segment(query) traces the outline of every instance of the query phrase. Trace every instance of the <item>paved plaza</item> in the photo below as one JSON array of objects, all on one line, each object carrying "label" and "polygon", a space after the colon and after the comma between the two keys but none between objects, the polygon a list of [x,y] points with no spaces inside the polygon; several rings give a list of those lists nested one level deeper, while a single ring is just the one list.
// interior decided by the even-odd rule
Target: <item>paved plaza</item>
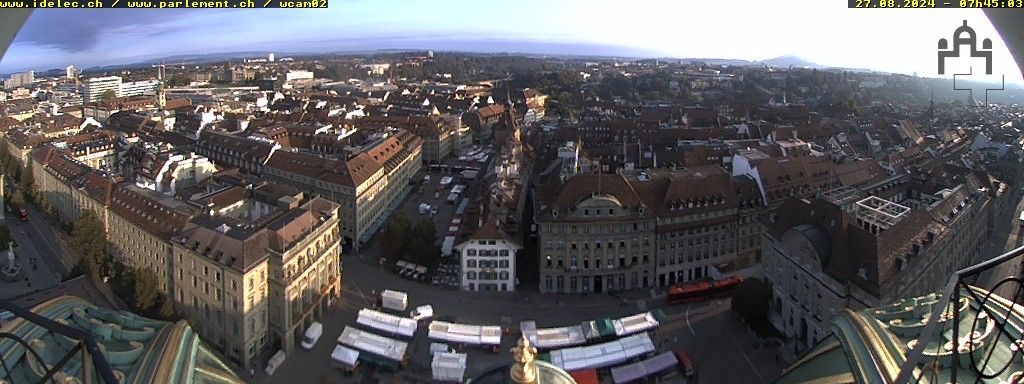
[{"label": "paved plaza", "polygon": [[[435,315],[459,322],[481,325],[502,325],[502,317],[509,317],[513,329],[523,320],[535,320],[539,327],[555,327],[579,324],[583,321],[607,317],[614,318],[662,307],[663,299],[653,298],[650,290],[626,293],[626,300],[602,294],[580,295],[542,295],[532,291],[512,293],[482,292],[460,292],[441,289],[404,279],[387,270],[382,270],[371,256],[344,256],[343,299],[323,321],[325,330],[318,344],[311,350],[296,349],[270,378],[260,371],[251,380],[256,383],[273,383],[285,379],[289,381],[318,383],[325,378],[331,383],[354,382],[430,382],[429,342],[426,329],[429,320],[421,321],[410,347],[409,367],[394,374],[374,371],[363,365],[354,376],[347,376],[330,365],[330,352],[345,325],[354,325],[358,310],[374,305],[373,292],[388,288],[409,293],[409,308],[428,304],[434,307]],[[753,347],[755,338],[730,311],[728,300],[719,300],[709,303],[664,307],[667,317],[657,332],[651,334],[659,352],[680,349],[688,350],[700,372],[701,383],[767,383],[772,381],[783,367],[772,348],[757,349]],[[469,354],[467,375],[471,377],[490,367],[510,362],[509,351],[519,334],[510,332],[503,337],[500,352],[474,348],[463,350]]]}]

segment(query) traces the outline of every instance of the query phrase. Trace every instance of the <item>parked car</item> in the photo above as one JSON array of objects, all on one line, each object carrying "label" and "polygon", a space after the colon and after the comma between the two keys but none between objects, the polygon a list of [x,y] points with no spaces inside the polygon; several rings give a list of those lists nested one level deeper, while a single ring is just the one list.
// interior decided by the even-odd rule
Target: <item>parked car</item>
[{"label": "parked car", "polygon": [[306,331],[302,340],[301,344],[305,349],[309,350],[314,346],[321,336],[323,332],[323,327],[321,323],[317,322],[313,322],[310,326]]}]

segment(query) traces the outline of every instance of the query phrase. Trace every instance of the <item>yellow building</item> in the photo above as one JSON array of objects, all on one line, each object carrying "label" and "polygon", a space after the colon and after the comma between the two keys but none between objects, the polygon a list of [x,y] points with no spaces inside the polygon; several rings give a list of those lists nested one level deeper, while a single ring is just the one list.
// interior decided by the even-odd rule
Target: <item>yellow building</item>
[{"label": "yellow building", "polygon": [[[259,187],[240,207],[211,195],[212,204],[218,205],[204,215],[194,218],[186,224],[180,235],[173,240],[173,273],[174,297],[183,311],[193,320],[206,340],[243,368],[250,368],[278,349],[290,351],[306,327],[324,314],[327,308],[340,294],[338,206],[322,198],[313,198],[301,204],[302,194],[289,195]],[[225,210],[216,207],[234,207]]]}]

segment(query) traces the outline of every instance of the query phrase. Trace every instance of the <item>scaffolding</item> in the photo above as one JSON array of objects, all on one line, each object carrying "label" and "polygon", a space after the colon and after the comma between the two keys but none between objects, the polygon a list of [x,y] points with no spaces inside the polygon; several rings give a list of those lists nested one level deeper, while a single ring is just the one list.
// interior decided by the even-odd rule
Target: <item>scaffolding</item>
[{"label": "scaffolding", "polygon": [[870,196],[861,200],[857,201],[855,216],[859,224],[873,233],[877,233],[887,229],[897,224],[912,208],[874,196]]},{"label": "scaffolding", "polygon": [[819,197],[841,207],[845,207],[861,196],[860,190],[847,186],[841,186],[824,192],[823,191]]}]

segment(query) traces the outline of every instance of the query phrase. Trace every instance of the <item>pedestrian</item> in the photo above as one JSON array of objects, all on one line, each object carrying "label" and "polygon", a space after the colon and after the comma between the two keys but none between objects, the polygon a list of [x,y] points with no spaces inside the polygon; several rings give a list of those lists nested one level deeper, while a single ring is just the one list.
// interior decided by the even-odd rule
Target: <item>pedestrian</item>
[{"label": "pedestrian", "polygon": [[253,379],[255,377],[255,373],[254,368],[251,367],[250,370],[250,375]]}]

